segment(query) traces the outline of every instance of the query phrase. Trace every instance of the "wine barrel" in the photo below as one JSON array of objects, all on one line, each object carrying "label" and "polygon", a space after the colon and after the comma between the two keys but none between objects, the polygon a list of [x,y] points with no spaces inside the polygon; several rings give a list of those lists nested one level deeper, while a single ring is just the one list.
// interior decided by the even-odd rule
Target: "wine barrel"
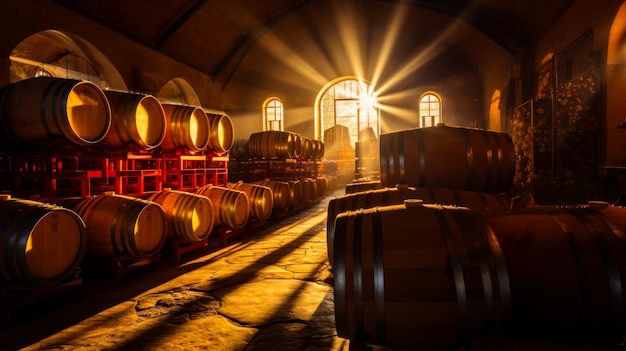
[{"label": "wine barrel", "polygon": [[99,257],[109,257],[115,255],[127,255],[141,258],[153,256],[159,252],[165,243],[167,234],[167,217],[162,207],[157,203],[128,196],[108,192],[85,200],[77,204],[74,209],[83,219],[86,225],[86,231],[88,240],[87,249],[87,254]]},{"label": "wine barrel", "polygon": [[76,213],[66,208],[29,200],[13,199],[5,195],[0,201],[0,277],[7,282],[18,282],[48,286],[60,283],[76,272],[83,258],[86,248],[85,224]]},{"label": "wine barrel", "polygon": [[349,184],[346,185],[345,189],[345,193],[348,194],[356,193],[371,190],[376,190],[381,189],[381,183],[380,181],[376,181],[366,180],[368,181],[363,181],[353,182]]},{"label": "wine barrel", "polygon": [[241,160],[247,160],[253,157],[249,149],[249,139],[238,139],[234,141],[233,145],[229,151],[229,155],[232,159]]},{"label": "wine barrel", "polygon": [[304,137],[306,138],[302,138],[302,150],[301,157],[307,160],[313,159],[315,155],[314,152],[315,152],[314,147],[313,141],[309,138]]},{"label": "wine barrel", "polygon": [[289,208],[290,204],[290,187],[287,182],[265,179],[265,180],[257,182],[257,184],[270,188],[272,192],[273,196],[273,200],[274,208],[281,211],[285,211]]},{"label": "wine barrel", "polygon": [[305,200],[303,192],[303,186],[301,180],[289,180],[287,182],[289,186],[289,200],[290,206],[297,207],[301,205]]},{"label": "wine barrel", "polygon": [[302,156],[302,139],[301,135],[297,133],[291,132],[294,146],[294,150],[293,153],[292,158],[298,158]]},{"label": "wine barrel", "polygon": [[249,199],[250,211],[250,215],[255,218],[263,221],[268,219],[271,215],[274,205],[274,197],[271,189],[266,186],[255,184],[250,184],[239,181],[239,182],[229,185],[229,188],[245,192]]},{"label": "wine barrel", "polygon": [[[406,204],[343,213],[337,216],[335,241],[336,253],[334,270],[335,280],[336,323],[338,335],[352,339],[357,337],[373,344],[414,349],[454,349],[476,333],[488,333],[494,328],[516,340],[588,342],[607,343],[621,339],[626,329],[626,294],[624,290],[626,275],[626,207],[571,206],[526,208],[508,212],[481,213],[464,208],[434,205],[420,205],[430,210],[410,210],[417,200],[407,200]],[[481,297],[488,303],[495,296],[500,296],[499,304],[483,305],[500,314],[489,325],[473,319],[470,306],[473,297]],[[459,317],[446,316],[448,305],[440,303],[454,297],[458,300],[455,310]],[[419,336],[423,330],[420,317],[433,318],[424,333],[427,343]],[[455,323],[457,328],[449,328],[452,324],[439,324],[442,316]],[[409,324],[415,335],[401,329],[403,324]],[[480,263],[480,273],[471,270]],[[425,307],[425,297],[434,297]],[[445,279],[439,279],[435,273],[445,274]],[[466,289],[481,286],[483,291]],[[466,327],[478,328],[469,332]]]},{"label": "wine barrel", "polygon": [[499,242],[505,259],[511,282],[511,298],[513,302],[511,314],[511,333],[533,339],[598,341],[620,339],[626,332],[626,222],[626,207],[610,207],[598,209],[586,206],[526,208],[506,213],[489,215],[488,222]]},{"label": "wine barrel", "polygon": [[383,187],[391,187],[397,184],[406,184],[417,187],[429,187],[450,188],[495,193],[507,192],[511,189],[515,171],[515,160],[514,149],[511,137],[507,134],[484,130],[445,126],[440,126],[408,130],[380,135],[380,161],[381,183]]},{"label": "wine barrel", "polygon": [[47,77],[38,77],[20,81],[7,85],[0,90],[0,142],[14,145],[18,144],[32,146],[45,146],[57,138],[75,145],[84,146],[91,145],[99,142],[106,136],[111,124],[111,113],[110,106],[106,97],[100,88],[91,82]]},{"label": "wine barrel", "polygon": [[111,128],[104,139],[104,143],[110,147],[119,147],[127,144],[131,144],[145,150],[149,150],[159,146],[165,137],[166,127],[166,119],[164,110],[159,100],[153,96],[141,94],[117,91],[105,90],[104,93],[111,107],[112,117]]},{"label": "wine barrel", "polygon": [[321,199],[321,197],[325,197],[328,193],[329,185],[329,181],[327,177],[323,176],[319,176],[315,178],[315,180],[317,184],[318,195]]},{"label": "wine barrel", "polygon": [[338,215],[343,212],[382,206],[402,204],[407,199],[420,199],[428,203],[468,207],[476,210],[487,211],[507,211],[510,207],[511,200],[504,194],[495,194],[443,188],[416,188],[401,184],[393,188],[386,188],[348,194],[333,198],[329,201],[327,219],[327,246],[329,263],[333,264],[333,247],[335,231],[335,220]]},{"label": "wine barrel", "polygon": [[215,225],[224,225],[233,229],[241,229],[247,224],[250,214],[250,210],[249,199],[245,192],[238,190],[216,186],[208,185],[198,189],[196,193],[207,197],[211,200],[213,207],[214,221]]},{"label": "wine barrel", "polygon": [[251,134],[249,140],[249,148],[252,155],[258,158],[293,158],[295,155],[295,144],[292,132],[276,131],[265,131]]},{"label": "wine barrel", "polygon": [[232,148],[235,140],[234,137],[234,127],[231,118],[224,114],[206,113],[209,120],[210,130],[208,146],[208,149],[218,156],[224,156]]},{"label": "wine barrel", "polygon": [[146,199],[161,205],[168,219],[168,236],[195,242],[201,241],[209,237],[214,226],[213,206],[210,200],[206,196],[180,191],[167,189],[152,194]]},{"label": "wine barrel", "polygon": [[315,140],[314,141],[317,145],[316,150],[317,148],[316,160],[320,160],[324,158],[325,152],[325,146],[322,140]]},{"label": "wine barrel", "polygon": [[303,178],[302,181],[304,197],[306,200],[307,198],[309,202],[312,201],[316,201],[320,198],[319,191],[317,188],[317,182],[315,179],[309,178]]},{"label": "wine barrel", "polygon": [[209,120],[205,112],[200,108],[191,106],[168,104],[162,104],[165,112],[166,120],[166,131],[164,139],[161,145],[161,149],[166,152],[175,152],[179,150],[185,150],[194,153],[204,150],[208,146],[210,137],[210,127]]},{"label": "wine barrel", "polygon": [[466,208],[425,204],[420,200],[406,200],[404,204],[347,212],[337,215],[335,240],[334,293],[336,328],[338,336],[371,344],[401,349],[432,350],[455,350],[460,348],[469,337],[500,329],[508,323],[511,301],[506,266],[497,240],[478,214]]}]

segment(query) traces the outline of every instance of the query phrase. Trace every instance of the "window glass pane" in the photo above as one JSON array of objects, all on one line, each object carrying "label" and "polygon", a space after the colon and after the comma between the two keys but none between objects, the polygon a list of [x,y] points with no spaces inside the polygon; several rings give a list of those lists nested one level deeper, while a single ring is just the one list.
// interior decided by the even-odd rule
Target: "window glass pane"
[{"label": "window glass pane", "polygon": [[363,82],[353,79],[350,79],[338,82],[327,90],[320,100],[319,110],[320,136],[322,139],[325,131],[337,124],[343,125],[349,128],[350,137],[352,145],[358,140],[360,132],[369,127],[373,130],[376,137],[378,137],[380,121],[379,120],[378,105],[369,85]]},{"label": "window glass pane", "polygon": [[420,118],[419,123],[420,127],[428,127],[436,125],[441,122],[441,103],[438,97],[434,94],[426,94],[421,97],[419,105],[419,114]]},{"label": "window glass pane", "polygon": [[278,99],[272,99],[267,101],[264,108],[263,114],[265,122],[264,130],[283,130],[283,107],[282,102]]}]

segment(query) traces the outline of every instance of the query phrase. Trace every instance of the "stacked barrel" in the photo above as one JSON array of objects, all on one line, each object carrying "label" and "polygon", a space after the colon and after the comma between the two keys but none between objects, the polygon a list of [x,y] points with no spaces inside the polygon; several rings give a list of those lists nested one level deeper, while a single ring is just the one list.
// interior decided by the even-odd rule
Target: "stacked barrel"
[{"label": "stacked barrel", "polygon": [[291,211],[301,209],[317,201],[331,191],[334,183],[330,177],[322,176],[319,169],[320,163],[324,156],[325,151],[324,142],[304,137],[297,133],[286,131],[266,131],[251,134],[249,138],[236,140],[231,151],[231,161],[229,165],[229,176],[234,188],[242,187],[252,189],[249,185],[237,185],[242,182],[270,188],[272,194],[273,212],[279,215]]},{"label": "stacked barrel", "polygon": [[327,180],[318,176],[316,164],[324,153],[323,143],[286,132],[255,133],[244,148],[258,159],[276,159],[306,167],[307,176],[296,175],[283,178],[228,182],[228,161],[232,154],[241,155],[241,145],[235,143],[232,121],[227,115],[200,107],[163,102],[149,94],[104,90],[87,81],[40,77],[11,84],[0,89],[0,191],[7,194],[0,201],[3,219],[0,223],[0,287],[10,292],[21,283],[45,288],[63,285],[69,280],[78,281],[87,261],[105,263],[107,269],[120,271],[158,261],[168,242],[179,254],[183,248],[205,247],[211,234],[236,233],[248,232],[250,223],[265,223],[274,212],[285,213],[322,197],[328,189]]},{"label": "stacked barrel", "polygon": [[[78,275],[79,267],[85,258],[101,258],[115,260],[121,264],[159,257],[167,239],[188,243],[204,242],[218,225],[239,228],[241,219],[247,220],[249,211],[248,198],[245,192],[233,189],[237,196],[216,197],[220,185],[226,186],[227,178],[217,181],[208,174],[208,165],[218,159],[226,161],[234,140],[233,123],[227,115],[206,110],[200,107],[165,103],[148,94],[103,90],[91,82],[47,77],[38,77],[10,84],[0,89],[0,154],[2,179],[0,191],[7,194],[0,201],[3,217],[0,223],[0,249],[3,253],[0,265],[0,284],[32,284],[46,287],[58,285]],[[189,175],[191,170],[195,187],[183,186],[183,181],[171,180],[165,176],[177,171],[181,179]],[[232,207],[229,201],[242,206],[235,215],[228,214]],[[203,164],[192,169],[185,169],[187,162]],[[223,162],[219,172],[227,173],[227,164]],[[234,216],[233,222],[224,220]]]},{"label": "stacked barrel", "polygon": [[329,203],[327,228],[329,257],[334,273],[336,325],[338,335],[356,343],[380,345],[398,349],[457,350],[473,338],[508,338],[512,340],[606,343],[619,342],[626,331],[626,294],[622,288],[626,278],[626,209],[599,203],[584,204],[579,206],[515,208],[506,194],[512,186],[514,157],[511,138],[506,134],[474,129],[439,126],[381,135],[381,189],[352,193],[332,199]]}]

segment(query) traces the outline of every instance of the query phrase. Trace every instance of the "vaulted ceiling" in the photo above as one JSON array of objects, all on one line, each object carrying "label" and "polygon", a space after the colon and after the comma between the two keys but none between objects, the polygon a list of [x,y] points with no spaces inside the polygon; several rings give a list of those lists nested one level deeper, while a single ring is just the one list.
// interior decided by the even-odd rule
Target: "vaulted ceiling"
[{"label": "vaulted ceiling", "polygon": [[[451,22],[459,19],[474,28],[506,52],[516,55],[521,47],[539,37],[572,4],[573,0],[350,0],[178,0],[134,0],[112,1],[52,0],[56,3],[97,22],[141,44],[149,47],[214,78],[223,80],[234,72],[251,47],[278,24],[291,16],[322,17],[331,11],[329,5],[339,3],[351,3],[357,6],[374,3],[393,3],[415,8]],[[328,6],[315,6],[325,2]],[[312,14],[308,11],[319,11]]]}]

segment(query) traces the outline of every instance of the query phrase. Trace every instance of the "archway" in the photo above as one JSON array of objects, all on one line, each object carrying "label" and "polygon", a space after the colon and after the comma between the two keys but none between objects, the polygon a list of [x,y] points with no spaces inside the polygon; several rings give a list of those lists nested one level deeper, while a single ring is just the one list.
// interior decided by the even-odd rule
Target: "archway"
[{"label": "archway", "polygon": [[14,48],[10,56],[11,63],[10,72],[10,83],[41,75],[52,76],[62,78],[88,80],[103,88],[110,88],[120,90],[126,90],[127,86],[119,73],[107,57],[91,44],[76,35],[54,30],[46,30],[27,37]]},{"label": "archway", "polygon": [[626,2],[624,2],[614,18],[609,34],[607,53],[606,76],[606,147],[605,151],[606,155],[606,165],[613,165],[622,166],[626,165],[626,129],[615,127],[618,126],[623,126],[626,121],[626,100],[623,92],[626,91]]},{"label": "archway", "polygon": [[380,108],[376,94],[367,81],[354,77],[341,77],[330,82],[321,90],[317,97],[315,105],[315,137],[323,140],[325,131],[337,125],[343,125],[349,129],[350,144],[354,146],[364,132],[370,137],[372,131],[377,139],[380,132]]}]

